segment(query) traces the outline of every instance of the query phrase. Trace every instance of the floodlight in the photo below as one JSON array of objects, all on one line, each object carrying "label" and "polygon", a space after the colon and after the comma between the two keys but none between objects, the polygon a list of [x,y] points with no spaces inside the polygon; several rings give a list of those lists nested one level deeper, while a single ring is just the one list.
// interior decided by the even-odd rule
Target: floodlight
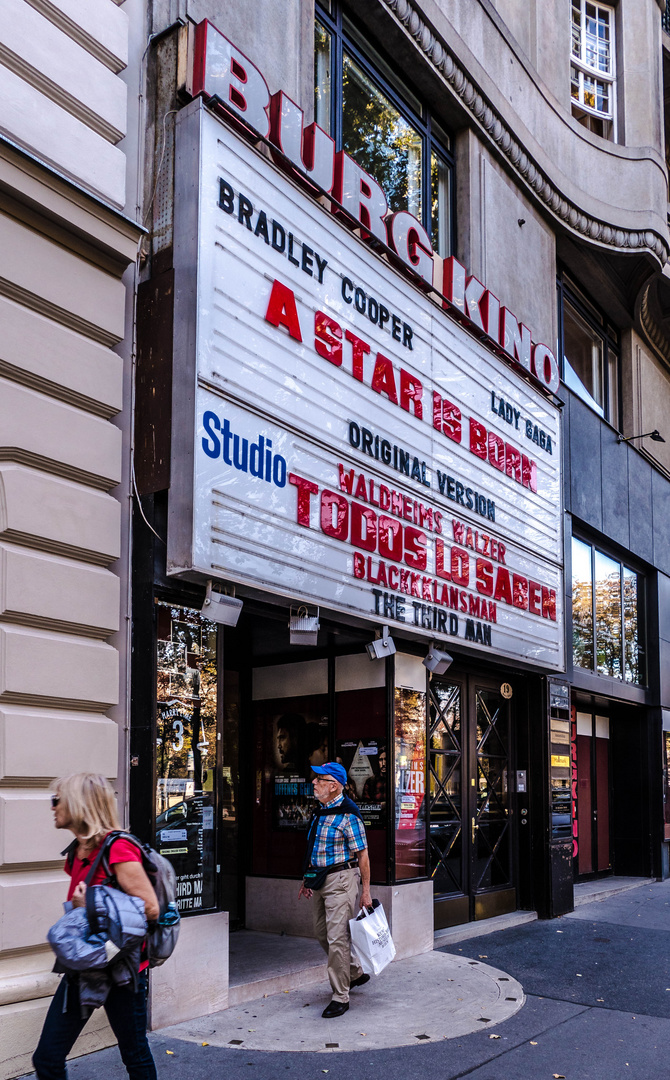
[{"label": "floodlight", "polygon": [[453,662],[453,657],[444,650],[438,647],[436,643],[432,642],[428,652],[422,663],[429,671],[437,675],[441,675],[446,672]]},{"label": "floodlight", "polygon": [[376,632],[376,638],[365,646],[371,661],[381,659],[393,655],[396,651],[396,646],[390,634],[389,626],[383,626],[381,630]]},{"label": "floodlight", "polygon": [[318,642],[319,620],[319,608],[316,609],[316,614],[310,614],[307,607],[303,605],[295,609],[291,607],[289,620],[290,638],[290,645],[316,646]]},{"label": "floodlight", "polygon": [[233,595],[213,590],[213,582],[210,578],[207,582],[206,596],[201,611],[205,617],[218,624],[236,627],[243,605],[242,600],[238,599]]}]

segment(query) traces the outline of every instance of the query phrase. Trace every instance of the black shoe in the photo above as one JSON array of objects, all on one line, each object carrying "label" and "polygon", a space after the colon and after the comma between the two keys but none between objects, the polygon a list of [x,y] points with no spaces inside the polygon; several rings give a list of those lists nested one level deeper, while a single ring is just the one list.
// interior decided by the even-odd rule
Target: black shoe
[{"label": "black shoe", "polygon": [[362,975],[350,983],[350,988],[359,987],[365,985],[370,979],[370,974],[363,974]]},{"label": "black shoe", "polygon": [[322,1013],[322,1018],[334,1018],[343,1015],[349,1008],[349,1003],[332,1000]]}]

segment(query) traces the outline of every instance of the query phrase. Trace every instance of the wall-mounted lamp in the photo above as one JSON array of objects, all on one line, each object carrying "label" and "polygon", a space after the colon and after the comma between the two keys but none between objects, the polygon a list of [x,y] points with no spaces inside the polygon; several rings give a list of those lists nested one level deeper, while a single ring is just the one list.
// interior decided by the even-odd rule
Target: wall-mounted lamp
[{"label": "wall-mounted lamp", "polygon": [[640,439],[649,437],[653,441],[663,443],[666,441],[656,428],[652,431],[644,434],[625,437],[620,434],[617,440],[618,443],[625,442],[629,442],[636,439]]},{"label": "wall-mounted lamp", "polygon": [[218,624],[236,627],[244,602],[234,596],[234,587],[229,587],[232,591],[231,596],[226,593],[213,590],[213,582],[211,578],[207,582],[206,596],[201,611],[205,617]]},{"label": "wall-mounted lamp", "polygon": [[316,609],[316,614],[310,614],[307,606],[301,605],[295,609],[291,606],[289,619],[290,645],[316,646],[318,642],[319,620],[319,608]]},{"label": "wall-mounted lamp", "polygon": [[431,672],[437,675],[441,675],[446,672],[453,662],[453,657],[444,650],[438,647],[435,642],[432,642],[429,650],[422,662],[425,667]]},{"label": "wall-mounted lamp", "polygon": [[376,638],[365,646],[371,661],[384,658],[396,653],[396,646],[390,634],[389,626],[383,626],[380,631],[376,631]]}]

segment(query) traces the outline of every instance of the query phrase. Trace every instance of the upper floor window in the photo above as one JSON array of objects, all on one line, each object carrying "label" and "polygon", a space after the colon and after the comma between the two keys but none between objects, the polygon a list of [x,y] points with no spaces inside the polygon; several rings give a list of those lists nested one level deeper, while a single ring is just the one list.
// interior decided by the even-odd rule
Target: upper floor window
[{"label": "upper floor window", "polygon": [[391,211],[407,210],[422,223],[431,237],[433,248],[442,257],[450,255],[452,246],[452,180],[453,162],[450,137],[436,122],[422,101],[344,13],[339,3],[331,0],[316,8],[315,23],[315,121],[335,139],[336,150],[343,149],[380,184],[384,191]]},{"label": "upper floor window", "polygon": [[614,8],[584,0],[572,0],[571,80],[572,114],[589,130],[608,139],[615,139],[615,64],[614,41]]},{"label": "upper floor window", "polygon": [[591,408],[615,427],[619,428],[619,349],[618,334],[605,317],[574,285],[562,277],[559,281],[559,324],[562,341],[559,353],[563,358],[562,378],[565,385],[589,404]]},{"label": "upper floor window", "polygon": [[644,578],[633,569],[582,540],[572,537],[572,594],[573,666],[635,684],[645,683],[644,646]]}]

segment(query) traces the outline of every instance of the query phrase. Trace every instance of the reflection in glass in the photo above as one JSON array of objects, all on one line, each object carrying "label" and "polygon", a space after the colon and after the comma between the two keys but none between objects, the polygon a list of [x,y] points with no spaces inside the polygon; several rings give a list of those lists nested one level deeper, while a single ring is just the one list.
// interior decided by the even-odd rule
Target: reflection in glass
[{"label": "reflection in glass", "polygon": [[431,228],[432,246],[442,258],[448,257],[451,249],[448,206],[449,207],[450,170],[442,158],[433,151],[431,158]]},{"label": "reflection in glass", "polygon": [[576,666],[593,670],[593,608],[591,547],[573,537],[572,544],[572,604],[573,626],[573,659]]},{"label": "reflection in glass", "polygon": [[625,678],[627,682],[637,683],[641,681],[641,675],[639,661],[638,624],[638,575],[630,568],[623,566],[623,598],[624,642],[625,654],[624,658],[625,668]]},{"label": "reflection in glass", "polygon": [[590,405],[599,415],[604,416],[605,397],[604,388],[603,353],[603,340],[578,314],[566,300],[563,307],[564,330],[564,383]]},{"label": "reflection in glass", "polygon": [[392,103],[372,82],[346,52],[343,59],[343,147],[383,188],[392,211],[406,210],[421,220],[422,139],[420,135],[402,116]]},{"label": "reflection in glass", "polygon": [[430,808],[430,850],[431,870],[435,894],[443,894],[462,890],[462,871],[461,780],[462,771],[461,688],[458,684],[434,683],[430,685],[430,765],[429,786]]},{"label": "reflection in glass", "polygon": [[331,131],[331,35],[319,21],[315,19],[314,68],[315,103],[314,117],[317,124],[330,135]]},{"label": "reflection in glass", "polygon": [[597,673],[622,678],[621,638],[622,625],[621,592],[621,565],[597,550],[595,554],[595,601],[596,623],[596,661]]},{"label": "reflection in glass", "polygon": [[177,877],[177,903],[181,911],[204,910],[216,906],[215,871],[216,746],[217,736],[217,626],[202,618],[199,612],[160,603],[157,607],[156,849],[173,863]]}]

